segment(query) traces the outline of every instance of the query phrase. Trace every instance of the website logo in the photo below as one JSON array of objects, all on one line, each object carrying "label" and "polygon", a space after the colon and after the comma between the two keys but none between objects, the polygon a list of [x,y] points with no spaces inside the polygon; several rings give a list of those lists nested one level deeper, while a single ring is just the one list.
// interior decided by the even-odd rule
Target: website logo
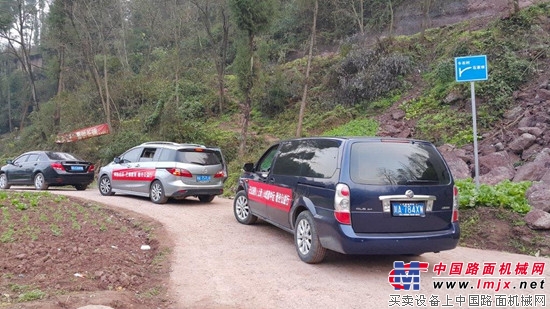
[{"label": "website logo", "polygon": [[404,263],[403,261],[394,261],[394,268],[389,272],[388,279],[389,284],[394,287],[394,290],[403,290],[408,291],[412,290],[416,291],[420,290],[420,272],[428,272],[429,263],[427,262],[412,261],[408,263]]}]

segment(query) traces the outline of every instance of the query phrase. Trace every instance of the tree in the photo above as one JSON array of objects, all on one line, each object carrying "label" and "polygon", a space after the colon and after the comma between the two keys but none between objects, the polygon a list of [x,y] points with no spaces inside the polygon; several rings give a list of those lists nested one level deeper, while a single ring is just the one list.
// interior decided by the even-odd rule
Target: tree
[{"label": "tree", "polygon": [[271,1],[267,0],[230,0],[230,5],[237,27],[245,34],[245,38],[247,42],[246,49],[238,49],[238,56],[241,60],[240,65],[238,69],[239,85],[245,96],[244,102],[241,108],[243,116],[243,120],[239,150],[241,156],[245,154],[248,129],[252,105],[251,93],[254,86],[255,79],[257,78],[259,65],[256,63],[255,50],[255,37],[267,28],[273,8]]},{"label": "tree", "polygon": [[31,0],[15,0],[0,3],[0,35],[0,39],[7,41],[9,52],[17,58],[22,70],[27,76],[30,87],[31,97],[31,101],[24,104],[20,126],[22,130],[26,117],[31,102],[35,109],[39,111],[39,100],[36,87],[35,69],[31,61],[31,54],[33,47],[32,43],[39,26],[36,21],[38,12],[36,2]]},{"label": "tree", "polygon": [[118,36],[121,32],[119,3],[114,0],[84,0],[78,1],[62,0],[57,1],[64,1],[64,8],[69,19],[76,38],[74,42],[79,49],[83,61],[98,92],[98,96],[102,106],[106,123],[111,126],[112,122],[114,102],[111,97],[110,90],[109,73],[107,60],[112,54],[115,49],[114,43],[120,38]]},{"label": "tree", "polygon": [[358,3],[358,10],[356,7],[355,1],[352,1],[352,7],[355,18],[358,25],[359,30],[361,34],[364,34],[365,30],[364,29],[364,5],[363,0],[359,0]]},{"label": "tree", "polygon": [[425,30],[431,26],[430,14],[432,2],[434,0],[423,0],[421,6],[422,6],[422,10],[423,16],[421,24],[421,35],[422,39],[425,39]]},{"label": "tree", "polygon": [[332,0],[332,6],[334,9],[334,15],[342,15],[352,20],[354,24],[356,24],[358,30],[360,34],[365,34],[365,7],[364,0]]},{"label": "tree", "polygon": [[[72,28],[69,15],[70,9],[70,2],[63,0],[57,0],[51,5],[47,20],[47,27],[44,39],[45,46],[49,46],[54,53],[57,62],[56,77],[57,85],[56,96],[61,95],[65,90],[65,63],[67,46],[70,46],[75,40],[74,35],[71,31]],[[60,125],[61,115],[60,107],[58,102],[56,99],[55,104],[53,119],[54,117],[54,126],[56,128]]]},{"label": "tree", "polygon": [[383,32],[387,33],[389,37],[393,36],[395,17],[395,10],[393,10],[405,1],[402,0],[333,0],[340,11],[347,12],[346,15],[350,16],[358,26],[360,33],[368,31],[364,28],[368,27],[375,32]]},{"label": "tree", "polygon": [[305,77],[304,86],[298,121],[297,129],[296,133],[296,137],[300,137],[302,132],[302,125],[307,99],[309,79],[312,57],[313,59],[313,49],[315,42],[316,29],[318,9],[318,0],[314,0],[313,20],[312,25],[311,31],[311,35],[309,47],[308,59],[306,69],[306,73]]},{"label": "tree", "polygon": [[393,37],[394,19],[394,11],[392,3],[392,0],[388,0],[389,19],[389,28],[388,33],[389,31],[389,37],[391,38]]},{"label": "tree", "polygon": [[513,8],[512,9],[513,14],[515,14],[519,12],[520,11],[519,0],[508,0],[509,5]]},{"label": "tree", "polygon": [[0,72],[4,71],[0,76],[0,81],[3,81],[0,84],[0,93],[2,93],[6,101],[7,116],[8,128],[9,132],[13,132],[13,126],[11,104],[12,104],[11,95],[11,87],[10,64],[10,59],[4,55],[0,59],[2,66],[0,69]]},{"label": "tree", "polygon": [[[201,19],[206,31],[212,47],[212,52],[214,59],[217,75],[219,99],[218,100],[218,111],[220,115],[222,114],[225,97],[224,93],[225,85],[224,84],[228,48],[229,42],[229,34],[230,28],[227,4],[227,0],[217,0],[212,4],[208,1],[190,1],[196,6],[200,13]],[[221,27],[221,34],[216,35],[213,31],[212,21],[217,13]]]},{"label": "tree", "polygon": [[117,2],[119,10],[120,26],[120,34],[119,39],[120,43],[120,47],[118,48],[119,52],[119,57],[121,61],[123,68],[127,71],[129,71],[129,65],[127,47],[127,42],[126,44],[127,39],[126,35],[127,29],[127,23],[129,12],[128,14],[128,9],[123,0],[118,0]]}]

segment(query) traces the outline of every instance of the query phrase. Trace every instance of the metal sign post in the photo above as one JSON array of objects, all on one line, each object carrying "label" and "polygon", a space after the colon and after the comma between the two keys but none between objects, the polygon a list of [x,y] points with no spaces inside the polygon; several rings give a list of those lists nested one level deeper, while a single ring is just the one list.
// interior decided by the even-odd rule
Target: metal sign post
[{"label": "metal sign post", "polygon": [[473,127],[473,131],[474,153],[475,173],[475,177],[476,189],[479,189],[479,164],[478,153],[477,132],[477,124],[476,113],[475,92],[475,87],[474,82],[470,82],[471,86],[471,95],[472,109]]},{"label": "metal sign post", "polygon": [[478,56],[455,57],[455,76],[457,82],[465,82],[469,81],[471,85],[471,97],[472,107],[473,129],[474,151],[475,175],[476,189],[479,189],[479,163],[478,156],[477,133],[476,105],[475,102],[475,88],[474,81],[488,80],[488,74],[487,57],[484,55],[477,55]]}]

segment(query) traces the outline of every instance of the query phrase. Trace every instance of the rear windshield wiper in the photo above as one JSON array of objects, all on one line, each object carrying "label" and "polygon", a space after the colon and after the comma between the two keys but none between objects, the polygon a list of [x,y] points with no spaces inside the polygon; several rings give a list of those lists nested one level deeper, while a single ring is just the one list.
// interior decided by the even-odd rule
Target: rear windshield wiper
[{"label": "rear windshield wiper", "polygon": [[419,179],[415,180],[408,180],[407,179],[406,184],[439,184],[439,181],[437,180],[424,180]]},{"label": "rear windshield wiper", "polygon": [[207,165],[205,163],[201,162],[192,161],[188,163],[193,164],[202,165],[200,166]]}]

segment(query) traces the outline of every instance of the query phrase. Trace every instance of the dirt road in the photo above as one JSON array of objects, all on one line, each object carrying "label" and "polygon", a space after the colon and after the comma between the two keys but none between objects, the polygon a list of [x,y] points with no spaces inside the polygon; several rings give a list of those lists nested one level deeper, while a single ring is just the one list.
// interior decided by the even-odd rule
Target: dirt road
[{"label": "dirt road", "polygon": [[[435,254],[425,254],[419,257],[393,256],[347,256],[330,253],[324,263],[317,265],[309,265],[301,262],[295,251],[292,235],[263,222],[250,227],[237,223],[232,212],[232,199],[216,198],[211,204],[202,204],[193,199],[160,205],[153,204],[147,199],[117,195],[109,197],[101,196],[94,188],[85,191],[55,190],[50,192],[85,198],[104,204],[131,210],[154,218],[164,224],[174,240],[170,293],[177,303],[177,308],[379,308],[398,307],[396,301],[401,305],[410,303],[410,307],[439,307],[444,304],[448,296],[454,306],[466,308],[470,295],[490,295],[492,299],[491,305],[477,307],[489,308],[496,307],[495,294],[503,294],[509,297],[515,295],[532,295],[533,306],[512,305],[504,307],[531,308],[543,307],[534,303],[535,295],[547,295],[549,288],[541,282],[550,277],[550,259],[462,248]],[[395,291],[387,279],[395,260],[429,262],[429,271],[420,273],[420,290]],[[434,281],[454,282],[458,280],[470,283],[465,289],[436,290],[433,285]],[[450,277],[449,269],[452,262],[464,262],[464,269],[450,281],[440,277]],[[499,270],[501,263],[511,263],[511,275],[499,276]],[[479,263],[479,273],[466,275],[467,263]],[[488,262],[496,263],[493,276],[481,274]],[[448,267],[434,280],[433,266],[440,263]],[[527,274],[523,275],[514,273],[518,264],[527,264]],[[545,267],[541,273],[532,272],[534,264],[541,262]],[[436,306],[428,300],[435,294],[441,303]],[[494,282],[494,289],[483,289],[485,282]],[[456,295],[463,295],[466,301],[459,306],[460,299]],[[525,281],[527,288],[520,290],[520,281]],[[508,289],[502,290],[507,280],[511,282]],[[495,293],[499,280],[502,284]]]}]

